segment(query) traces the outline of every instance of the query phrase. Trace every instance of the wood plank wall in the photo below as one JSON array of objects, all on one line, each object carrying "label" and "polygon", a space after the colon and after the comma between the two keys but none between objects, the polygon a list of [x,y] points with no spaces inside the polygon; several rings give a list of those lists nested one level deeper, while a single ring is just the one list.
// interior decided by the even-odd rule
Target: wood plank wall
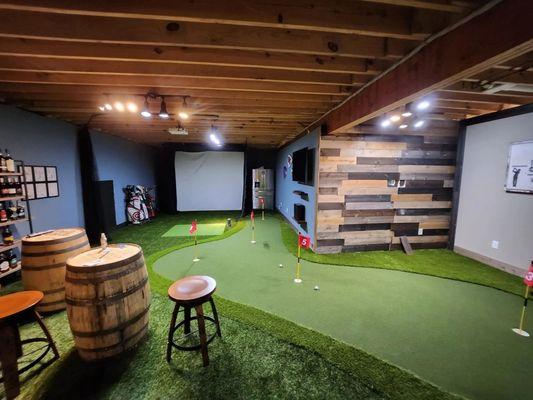
[{"label": "wood plank wall", "polygon": [[332,253],[358,251],[400,249],[400,236],[408,236],[413,248],[442,248],[447,246],[450,219],[458,128],[457,123],[446,121],[435,121],[420,131],[388,131],[372,126],[355,127],[351,133],[334,136],[322,136],[320,143],[319,176],[319,193],[317,203],[316,252],[321,253]]}]

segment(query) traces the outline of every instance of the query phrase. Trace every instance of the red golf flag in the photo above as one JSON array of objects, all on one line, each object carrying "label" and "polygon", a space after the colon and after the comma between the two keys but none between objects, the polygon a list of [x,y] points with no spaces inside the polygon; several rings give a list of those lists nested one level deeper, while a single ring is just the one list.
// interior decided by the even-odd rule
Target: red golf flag
[{"label": "red golf flag", "polygon": [[191,235],[195,233],[197,230],[197,224],[196,220],[193,220],[190,227],[189,232]]},{"label": "red golf flag", "polygon": [[310,237],[299,234],[298,237],[298,245],[303,248],[309,248],[310,244]]},{"label": "red golf flag", "polygon": [[524,281],[525,284],[530,287],[533,287],[533,260],[528,271],[525,276]]},{"label": "red golf flag", "polygon": [[261,205],[264,205],[264,199],[265,198],[261,197],[259,199]]},{"label": "red golf flag", "polygon": [[255,218],[254,214],[254,211],[252,209],[250,216],[250,217],[253,222]]}]

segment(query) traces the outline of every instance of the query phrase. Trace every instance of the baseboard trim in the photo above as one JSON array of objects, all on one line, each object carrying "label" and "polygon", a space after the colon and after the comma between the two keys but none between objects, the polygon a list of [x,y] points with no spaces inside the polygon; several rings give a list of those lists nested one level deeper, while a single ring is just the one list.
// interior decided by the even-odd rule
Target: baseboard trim
[{"label": "baseboard trim", "polygon": [[480,254],[460,247],[458,246],[454,246],[454,251],[459,254],[473,259],[484,263],[501,270],[520,277],[524,276],[525,270],[486,256]]}]

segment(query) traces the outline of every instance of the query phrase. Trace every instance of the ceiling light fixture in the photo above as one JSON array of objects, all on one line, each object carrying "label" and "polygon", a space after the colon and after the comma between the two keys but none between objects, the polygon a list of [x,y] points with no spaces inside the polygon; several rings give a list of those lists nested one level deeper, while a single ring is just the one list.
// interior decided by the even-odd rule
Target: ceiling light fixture
[{"label": "ceiling light fixture", "polygon": [[145,97],[144,105],[140,115],[145,118],[151,118],[152,115],[149,109],[149,106],[147,97]]},{"label": "ceiling light fixture", "polygon": [[109,111],[113,110],[113,108],[111,104],[109,103],[105,103],[104,106],[105,110]]},{"label": "ceiling light fixture", "polygon": [[406,118],[411,117],[413,115],[412,112],[408,111],[406,111],[401,114],[401,115]]},{"label": "ceiling light fixture", "polygon": [[138,111],[138,107],[136,103],[132,102],[128,102],[126,106],[126,107],[130,113],[136,113]]},{"label": "ceiling light fixture", "polygon": [[390,126],[391,125],[391,121],[388,119],[381,121],[381,127],[386,128]]},{"label": "ceiling light fixture", "polygon": [[419,110],[425,110],[429,108],[430,106],[430,102],[426,100],[424,100],[420,102],[416,105],[416,108]]},{"label": "ceiling light fixture", "polygon": [[183,120],[187,120],[189,118],[189,114],[188,113],[184,111],[180,111],[178,114],[179,118]]},{"label": "ceiling light fixture", "polygon": [[223,146],[222,145],[221,141],[218,136],[217,133],[216,127],[212,126],[211,128],[211,132],[209,136],[210,139],[212,143],[219,147]]},{"label": "ceiling light fixture", "polygon": [[160,108],[159,117],[163,119],[168,119],[169,117],[169,115],[167,111],[166,103],[164,99],[164,97],[162,97],[161,105]]},{"label": "ceiling light fixture", "polygon": [[119,101],[117,101],[114,103],[114,107],[117,111],[122,112],[126,111],[125,110],[125,107],[123,103]]},{"label": "ceiling light fixture", "polygon": [[399,129],[405,129],[409,126],[406,124],[401,124],[400,126],[399,124]]},{"label": "ceiling light fixture", "polygon": [[394,114],[396,115],[393,115],[389,118],[391,122],[397,122],[401,120],[401,119],[400,115]]},{"label": "ceiling light fixture", "polygon": [[189,119],[189,115],[186,111],[187,107],[186,100],[187,96],[183,96],[183,100],[182,109],[178,114],[178,115],[181,120],[185,120]]},{"label": "ceiling light fixture", "polygon": [[415,122],[414,127],[417,128],[422,128],[420,127],[424,126],[425,122],[424,120],[417,120],[419,121]]},{"label": "ceiling light fixture", "polygon": [[105,105],[101,105],[97,107],[99,108],[98,109],[101,111],[106,111],[106,107]]}]

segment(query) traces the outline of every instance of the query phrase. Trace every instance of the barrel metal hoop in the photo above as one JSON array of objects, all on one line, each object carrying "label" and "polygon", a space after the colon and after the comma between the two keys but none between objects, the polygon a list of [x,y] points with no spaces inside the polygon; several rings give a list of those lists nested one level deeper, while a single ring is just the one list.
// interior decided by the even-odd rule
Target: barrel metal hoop
[{"label": "barrel metal hoop", "polygon": [[46,270],[59,268],[61,267],[65,267],[65,262],[61,262],[63,263],[58,263],[54,264],[39,266],[34,266],[22,265],[22,270],[27,272],[40,271]]},{"label": "barrel metal hoop", "polygon": [[85,241],[83,242],[70,247],[58,250],[53,251],[36,253],[28,252],[22,252],[22,256],[25,257],[40,257],[56,255],[63,254],[76,250],[89,245],[89,241]]},{"label": "barrel metal hoop", "polygon": [[76,345],[76,349],[86,352],[92,352],[94,353],[105,352],[109,351],[118,347],[123,347],[125,342],[131,340],[137,336],[138,336],[144,332],[148,327],[148,321],[147,323],[143,325],[143,327],[133,334],[122,341],[109,346],[98,348],[86,348]]},{"label": "barrel metal hoop", "polygon": [[66,303],[70,305],[77,306],[106,306],[114,303],[119,301],[128,296],[138,291],[143,289],[148,281],[148,277],[146,277],[136,285],[127,290],[128,291],[118,293],[108,297],[103,298],[83,299],[76,299],[66,298]]},{"label": "barrel metal hoop", "polygon": [[[69,276],[65,276],[65,281],[69,283],[82,285],[87,284],[95,284],[102,283],[107,281],[116,279],[137,271],[145,266],[144,261],[140,263],[138,259],[135,263],[136,265],[134,268],[117,273],[112,275],[108,275],[103,277],[97,278],[73,278]],[[88,271],[85,273],[101,272],[92,270],[90,272]]]}]

